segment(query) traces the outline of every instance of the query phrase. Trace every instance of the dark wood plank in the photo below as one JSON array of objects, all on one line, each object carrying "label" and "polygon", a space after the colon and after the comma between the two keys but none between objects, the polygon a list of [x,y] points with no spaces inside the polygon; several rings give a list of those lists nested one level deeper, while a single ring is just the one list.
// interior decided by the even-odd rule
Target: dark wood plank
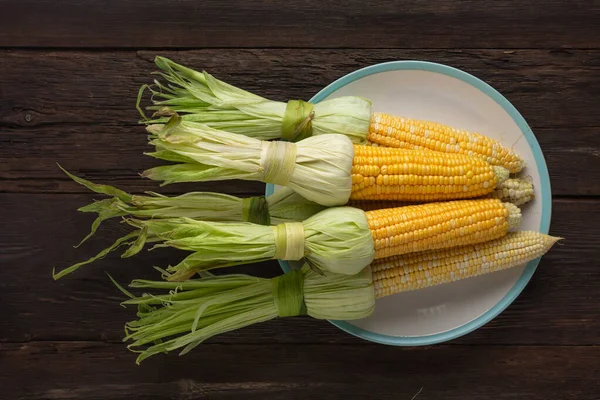
[{"label": "dark wood plank", "polygon": [[357,0],[345,1],[289,1],[284,4],[261,0],[231,1],[204,0],[201,4],[192,0],[165,2],[155,0],[118,2],[4,0],[0,28],[0,46],[69,47],[291,47],[362,48],[366,47],[399,48],[473,48],[502,47],[513,48],[600,47],[600,33],[597,22],[600,15],[600,8],[595,1],[546,0],[533,2],[512,1],[492,2],[439,0],[434,2],[412,0],[371,3]]},{"label": "dark wood plank", "polygon": [[[63,267],[92,255],[112,242],[125,228],[116,222],[106,224],[91,241],[78,250],[71,247],[88,232],[92,217],[76,213],[75,208],[92,200],[92,195],[30,195],[0,194],[0,206],[9,229],[0,230],[0,291],[3,301],[4,316],[0,321],[0,341],[59,340],[90,340],[119,341],[123,333],[123,324],[133,317],[133,310],[118,307],[122,297],[102,272],[107,271],[122,283],[140,277],[158,278],[150,266],[164,266],[182,257],[184,253],[165,250],[147,251],[125,261],[112,255],[55,283],[50,275],[52,266]],[[460,344],[599,344],[600,321],[593,317],[600,312],[597,297],[600,287],[600,271],[597,267],[600,251],[597,245],[600,235],[596,228],[600,222],[600,201],[557,200],[554,205],[552,233],[566,238],[564,244],[556,246],[543,260],[532,281],[517,301],[495,320],[481,329],[453,342]],[[327,322],[301,318],[293,318],[259,325],[212,339],[212,343],[364,343],[338,330]],[[281,272],[275,262],[237,268],[237,271],[272,277]]]},{"label": "dark wood plank", "polygon": [[[5,129],[0,134],[0,156],[3,166],[0,172],[0,192],[72,192],[86,193],[87,189],[72,182],[58,167],[57,163],[71,172],[95,181],[117,186],[133,192],[140,192],[147,190],[181,193],[196,190],[215,190],[215,184],[210,182],[172,185],[161,188],[159,183],[139,177],[139,172],[165,163],[144,155],[144,151],[153,151],[147,142],[144,128],[136,125],[119,127],[83,125],[71,126],[47,126],[29,129]],[[237,181],[224,181],[218,183],[219,191],[242,194],[252,193],[263,194],[265,185],[259,182]]]},{"label": "dark wood plank", "polygon": [[293,346],[285,345],[253,346],[233,345],[225,346],[204,344],[185,356],[160,355],[145,361],[139,366],[134,365],[135,355],[128,353],[123,345],[82,342],[45,342],[40,343],[0,345],[4,360],[0,365],[0,383],[6,398],[15,399],[157,399],[285,399],[308,398],[331,399],[412,399],[474,399],[564,400],[573,398],[589,399],[596,398],[599,390],[600,375],[597,362],[600,357],[600,347],[572,347],[438,346],[427,348],[396,348],[381,346],[323,346],[315,345]]},{"label": "dark wood plank", "polygon": [[0,58],[0,67],[3,73],[0,77],[0,126],[31,128],[45,125],[92,124],[112,127],[115,123],[133,125],[140,119],[134,105],[139,86],[152,80],[151,72],[155,70],[153,59],[158,53],[197,69],[205,69],[225,81],[269,98],[284,101],[291,98],[308,99],[322,88],[343,75],[369,65],[393,60],[414,59],[439,62],[462,69],[488,82],[506,96],[520,111],[534,129],[553,127],[575,128],[600,126],[600,122],[594,104],[600,102],[600,93],[594,89],[600,85],[600,51],[568,50],[556,51],[534,50],[360,50],[310,50],[306,49],[246,50],[207,49],[187,52],[153,51],[84,52],[76,51],[5,51]]},{"label": "dark wood plank", "polygon": [[538,129],[534,131],[544,155],[549,172],[551,183],[552,192],[554,196],[560,195],[583,196],[600,196],[600,136],[598,132],[600,128],[567,128],[563,129]]}]

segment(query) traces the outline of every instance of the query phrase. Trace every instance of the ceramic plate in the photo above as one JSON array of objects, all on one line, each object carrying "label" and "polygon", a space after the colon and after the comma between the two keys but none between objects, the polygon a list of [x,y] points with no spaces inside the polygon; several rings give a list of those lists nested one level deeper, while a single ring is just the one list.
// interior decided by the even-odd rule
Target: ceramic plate
[{"label": "ceramic plate", "polygon": [[[326,99],[349,95],[361,96],[371,100],[375,111],[434,121],[484,134],[500,141],[503,145],[512,147],[525,159],[527,166],[522,175],[531,177],[535,186],[536,199],[523,207],[522,230],[536,230],[548,234],[551,211],[551,194],[548,172],[539,144],[525,120],[506,98],[486,83],[471,75],[457,69],[436,63],[413,61],[397,61],[372,66],[353,72],[327,86],[310,100],[315,103]],[[505,309],[520,293],[532,276],[540,259],[520,267],[421,290],[398,294],[377,301],[375,312],[368,318],[355,321],[330,321],[336,326],[354,335],[370,341],[392,345],[424,345],[442,342],[461,336],[487,323]],[[290,263],[279,261],[285,271],[290,269]],[[267,195],[278,189],[267,184]]]}]

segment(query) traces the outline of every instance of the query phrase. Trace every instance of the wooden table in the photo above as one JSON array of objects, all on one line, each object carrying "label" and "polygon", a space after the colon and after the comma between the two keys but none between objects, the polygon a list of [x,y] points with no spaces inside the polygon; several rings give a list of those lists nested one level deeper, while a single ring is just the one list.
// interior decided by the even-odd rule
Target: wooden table
[{"label": "wooden table", "polygon": [[[0,4],[0,274],[0,399],[104,399],[366,399],[432,399],[591,399],[600,397],[600,262],[600,117],[600,3],[592,1],[416,1],[288,1],[279,5],[272,1],[122,1],[2,0]],[[458,67],[483,79],[503,93],[525,116],[539,140],[549,166],[554,197],[551,233],[567,238],[543,260],[527,289],[501,316],[477,331],[448,343],[427,347],[397,348],[367,343],[345,334],[327,322],[301,318],[274,321],[215,338],[184,357],[159,355],[138,366],[121,341],[124,324],[134,313],[118,306],[122,297],[105,276],[104,269],[124,283],[134,277],[153,276],[150,265],[166,265],[178,255],[162,250],[125,260],[112,256],[55,283],[50,276],[52,266],[63,267],[101,250],[123,228],[117,223],[107,224],[94,239],[77,251],[71,247],[88,232],[92,218],[74,211],[95,197],[60,173],[55,163],[96,182],[113,184],[132,192],[157,189],[157,185],[136,173],[157,163],[141,154],[147,149],[134,104],[139,85],[149,81],[156,53],[214,73],[226,81],[273,99],[308,98],[333,80],[360,67],[391,60],[414,59],[435,61]],[[243,195],[261,194],[263,184],[229,182],[217,184],[173,185],[163,189],[169,193],[208,189]],[[243,272],[273,277],[279,270],[275,262],[241,268]]]}]

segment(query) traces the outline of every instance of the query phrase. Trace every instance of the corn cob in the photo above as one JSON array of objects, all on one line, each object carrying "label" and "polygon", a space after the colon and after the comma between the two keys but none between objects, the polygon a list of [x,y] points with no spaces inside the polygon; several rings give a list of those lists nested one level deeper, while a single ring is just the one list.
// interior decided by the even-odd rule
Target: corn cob
[{"label": "corn cob", "polygon": [[451,247],[487,241],[495,239],[505,235],[509,229],[516,228],[520,222],[521,214],[519,208],[509,203],[503,203],[496,199],[482,199],[426,204],[368,211],[365,212],[369,226],[373,236],[375,252],[375,259],[414,252]]},{"label": "corn cob", "polygon": [[[500,199],[503,202],[508,202],[520,206],[534,199],[535,195],[533,185],[529,180],[521,178],[511,178],[497,185],[496,190],[484,197]],[[389,200],[376,200],[372,201],[366,200],[352,200],[346,205],[366,211],[420,204],[420,202],[397,201]]]},{"label": "corn cob", "polygon": [[413,252],[477,243],[501,237],[510,229],[519,226],[521,215],[519,208],[509,203],[503,203],[496,199],[478,199],[426,204],[365,212],[351,207],[338,207],[328,208],[301,222],[284,223],[274,226],[266,226],[248,223],[199,221],[188,218],[173,218],[142,220],[126,219],[127,223],[135,229],[96,256],[67,268],[54,275],[56,279],[100,258],[122,245],[130,245],[121,257],[130,257],[141,251],[147,243],[156,243],[155,247],[172,247],[192,253],[179,263],[168,268],[172,280],[184,280],[199,271],[273,259],[290,260],[306,259],[312,266],[326,271],[344,274],[354,274],[366,267],[375,258],[381,258]]},{"label": "corn cob", "polygon": [[502,166],[512,173],[519,172],[524,166],[524,161],[512,150],[502,146],[499,142],[480,134],[457,129],[448,126],[433,122],[393,116],[383,113],[376,112],[372,114],[368,137],[368,141],[381,146],[397,148],[414,149],[425,149],[442,152],[465,154],[482,158],[492,165]]},{"label": "corn cob", "polygon": [[525,231],[523,232],[512,232],[499,239],[473,245],[415,253],[375,260],[371,265],[376,295],[378,298],[397,293],[433,286],[521,265],[542,255],[550,249],[560,238],[549,236],[537,232]]},{"label": "corn cob", "polygon": [[498,184],[508,178],[509,172],[502,167],[492,166],[481,159],[460,154],[442,153],[423,150],[411,150],[355,145],[344,135],[322,135],[308,138],[297,143],[281,142],[266,142],[223,131],[217,131],[207,126],[182,120],[174,115],[166,126],[152,125],[147,128],[152,135],[151,143],[158,150],[150,155],[157,158],[181,163],[153,168],[144,172],[143,176],[168,183],[235,179],[254,180],[287,186],[307,199],[325,206],[344,205],[349,199],[366,200],[435,201],[480,197],[492,192]]},{"label": "corn cob", "polygon": [[[355,145],[355,152],[352,169],[352,190],[350,199],[424,201],[457,199],[478,197],[490,192],[490,187],[496,187],[499,181],[493,167],[479,159],[452,154],[438,153],[425,150],[405,150]],[[500,169],[502,177],[508,177],[504,170]]]}]

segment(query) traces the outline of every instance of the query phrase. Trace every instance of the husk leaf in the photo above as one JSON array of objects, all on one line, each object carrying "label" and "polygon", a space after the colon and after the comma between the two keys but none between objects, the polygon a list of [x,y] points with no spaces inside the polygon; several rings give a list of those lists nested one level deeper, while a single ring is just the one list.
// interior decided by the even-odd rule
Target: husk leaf
[{"label": "husk leaf", "polygon": [[[126,326],[127,335],[124,340],[131,343],[127,346],[133,351],[140,352],[137,363],[155,354],[182,349],[181,354],[186,353],[210,337],[276,318],[279,314],[272,291],[273,287],[270,279],[252,277],[244,275],[227,275],[223,276],[210,276],[179,283],[171,282],[136,280],[129,287],[156,290],[169,290],[166,294],[144,295],[126,300],[121,304],[138,306],[138,319],[130,322]],[[300,270],[304,279],[303,289],[306,313],[314,318],[348,320],[363,318],[371,314],[376,303],[370,268],[366,268],[357,274],[352,276],[332,274],[321,275],[305,266]],[[131,293],[121,288],[129,298]]]},{"label": "husk leaf", "polygon": [[[178,113],[186,120],[201,123],[220,130],[242,134],[263,140],[279,139],[282,134],[282,123],[286,109],[286,103],[269,100],[238,88],[217,79],[205,72],[198,72],[163,57],[157,56],[154,61],[161,71],[156,74],[163,78],[163,82],[155,81],[154,85],[145,85],[141,87],[137,106],[144,118],[143,123],[157,123],[165,122],[171,114]],[[312,121],[312,135],[337,133],[346,135],[355,143],[365,143],[369,128],[371,112],[371,102],[363,98],[352,96],[345,96],[314,103],[314,117]],[[147,118],[139,106],[143,92],[147,87],[151,91],[153,104],[146,109],[155,112],[151,119]]]},{"label": "husk leaf", "polygon": [[[222,131],[217,131],[205,125],[184,121],[178,115],[174,115],[166,125],[152,125],[147,128],[151,135],[151,144],[155,146],[158,152],[174,153],[194,161],[179,164],[156,167],[145,171],[142,176],[168,184],[176,182],[209,181],[229,179],[236,179],[264,181],[264,169],[261,163],[262,142],[252,138]],[[287,186],[305,198],[325,206],[343,205],[347,203],[351,189],[351,170],[354,151],[353,145],[347,137],[340,135],[322,135],[308,138],[297,143],[296,164]]]},{"label": "husk leaf", "polygon": [[[175,280],[187,277],[193,272],[236,265],[244,263],[264,261],[275,257],[275,236],[272,228],[248,223],[224,223],[187,220],[181,219],[173,222],[177,227],[163,235],[156,233],[164,241],[164,245],[194,252],[178,264],[168,268]],[[303,222],[305,239],[305,258],[313,267],[321,270],[343,274],[355,274],[373,261],[374,253],[373,239],[363,211],[349,207],[338,207],[324,210]],[[153,225],[157,221],[140,221],[140,224]],[[157,231],[151,227],[150,232]]]}]

